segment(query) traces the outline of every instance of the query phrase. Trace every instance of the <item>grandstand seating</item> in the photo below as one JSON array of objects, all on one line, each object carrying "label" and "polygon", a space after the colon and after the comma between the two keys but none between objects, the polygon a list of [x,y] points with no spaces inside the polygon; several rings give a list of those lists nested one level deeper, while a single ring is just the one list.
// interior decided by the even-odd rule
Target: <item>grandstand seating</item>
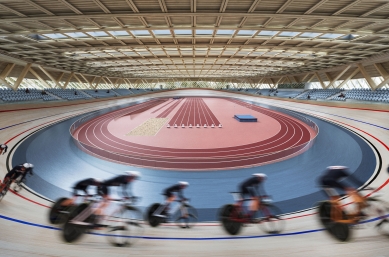
[{"label": "grandstand seating", "polygon": [[325,99],[329,98],[329,97],[339,93],[344,90],[340,89],[313,89],[308,91],[307,91],[300,95],[295,98],[298,99],[303,99],[305,100],[309,98],[310,100]]},{"label": "grandstand seating", "polygon": [[304,89],[306,83],[288,83],[284,84],[278,84],[278,88],[281,89]]},{"label": "grandstand seating", "polygon": [[19,89],[15,91],[11,89],[0,89],[0,98],[5,102],[10,102],[27,101],[31,101],[42,100],[46,101],[57,100],[57,99],[49,95],[42,95],[42,90],[34,89],[28,89],[29,93],[26,93],[26,89]]},{"label": "grandstand seating", "polygon": [[[46,89],[46,91],[63,99],[70,100],[90,99],[91,99],[91,97],[84,94],[79,90],[73,89]],[[76,93],[78,94],[75,94]]]},{"label": "grandstand seating", "polygon": [[364,89],[351,89],[353,90],[349,90],[342,92],[345,96],[346,97],[341,97],[337,96],[330,100],[341,101],[346,101],[346,99],[351,99],[363,101],[373,101],[380,102],[389,103],[389,89],[380,89],[373,91],[374,90]]},{"label": "grandstand seating", "polygon": [[101,89],[97,90],[82,90],[86,93],[91,96],[95,98],[99,98],[114,97],[118,95],[113,90],[105,89]]},{"label": "grandstand seating", "polygon": [[132,91],[128,89],[113,89],[115,90],[111,90],[113,91],[117,93],[117,94],[122,96],[129,95],[133,95]]}]

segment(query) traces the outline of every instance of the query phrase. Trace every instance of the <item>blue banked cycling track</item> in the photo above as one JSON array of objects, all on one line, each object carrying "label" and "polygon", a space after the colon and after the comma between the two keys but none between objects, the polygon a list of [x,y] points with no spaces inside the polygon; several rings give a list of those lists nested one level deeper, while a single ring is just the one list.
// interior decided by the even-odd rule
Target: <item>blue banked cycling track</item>
[{"label": "blue banked cycling track", "polygon": [[[361,181],[367,181],[381,165],[379,155],[371,144],[358,135],[345,128],[303,113],[299,113],[317,124],[319,128],[319,133],[312,147],[305,152],[293,158],[279,162],[257,167],[220,171],[173,171],[134,167],[109,162],[89,155],[78,149],[69,133],[69,128],[73,122],[88,114],[82,115],[51,125],[33,133],[24,140],[20,141],[15,150],[12,161],[12,166],[25,162],[30,162],[35,165],[34,176],[28,177],[27,186],[36,192],[50,199],[55,200],[60,197],[70,196],[71,188],[75,182],[84,178],[93,177],[105,179],[128,170],[139,170],[142,174],[141,179],[133,183],[131,190],[136,196],[142,196],[139,206],[142,210],[155,202],[160,202],[163,198],[161,194],[162,190],[180,180],[188,181],[190,185],[184,192],[185,196],[191,199],[191,204],[197,208],[200,221],[217,221],[217,211],[223,205],[234,201],[228,192],[237,191],[237,185],[254,173],[259,172],[269,175],[265,185],[266,194],[271,195],[276,205],[285,213],[294,212],[313,207],[316,202],[322,200],[326,197],[317,185],[317,179],[327,166],[336,165],[348,166],[355,177]],[[252,103],[260,106],[288,114],[290,110],[257,103]],[[97,112],[101,114],[135,104],[140,102],[103,109]]]}]

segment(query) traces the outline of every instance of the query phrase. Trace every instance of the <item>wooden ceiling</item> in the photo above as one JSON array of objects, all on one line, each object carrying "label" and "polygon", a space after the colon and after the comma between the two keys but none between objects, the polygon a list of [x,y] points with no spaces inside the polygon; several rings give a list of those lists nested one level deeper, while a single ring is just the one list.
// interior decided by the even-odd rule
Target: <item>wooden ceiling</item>
[{"label": "wooden ceiling", "polygon": [[100,76],[134,78],[190,78],[205,79],[265,77],[298,74],[321,70],[357,62],[369,57],[387,53],[389,49],[389,2],[385,0],[0,0],[0,53],[32,63],[78,73]]}]

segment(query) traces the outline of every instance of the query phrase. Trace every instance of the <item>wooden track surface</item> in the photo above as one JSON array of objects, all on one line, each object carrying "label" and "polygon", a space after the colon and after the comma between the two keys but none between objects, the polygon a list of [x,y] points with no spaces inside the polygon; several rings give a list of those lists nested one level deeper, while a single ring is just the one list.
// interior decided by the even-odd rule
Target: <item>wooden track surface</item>
[{"label": "wooden track surface", "polygon": [[[367,225],[365,229],[354,230],[353,240],[348,243],[337,243],[324,232],[313,232],[275,237],[267,237],[247,239],[220,239],[229,236],[218,226],[199,226],[189,230],[185,230],[174,227],[161,227],[154,229],[146,227],[144,236],[161,237],[160,239],[141,239],[131,247],[125,248],[115,248],[109,245],[103,236],[88,235],[75,245],[67,244],[60,240],[60,231],[20,223],[0,218],[0,256],[182,256],[315,256],[388,256],[389,249],[388,238],[378,234],[375,230]],[[203,90],[181,90],[155,94],[149,96],[196,95],[206,96],[212,93],[222,96],[232,96],[243,99],[257,101],[307,113],[327,119],[357,131],[370,141],[380,151],[383,162],[382,169],[376,180],[372,183],[372,187],[379,187],[389,179],[386,169],[389,163],[389,116],[388,112],[330,107],[264,98]],[[111,101],[97,102],[91,102],[86,104],[61,107],[18,111],[0,113],[0,128],[51,115],[53,116],[3,129],[0,133],[0,142],[5,142],[13,137],[18,136],[8,144],[10,148],[20,139],[24,136],[23,132],[45,122],[51,122],[56,119],[70,115],[129,101],[128,99],[116,99]],[[29,201],[12,193],[7,194],[5,198],[0,202],[0,215],[36,224],[48,225],[47,218],[48,208],[36,204],[48,205],[49,203],[23,190],[21,195],[35,202]],[[287,221],[285,234],[320,229],[315,214],[293,219]],[[240,236],[252,236],[265,235],[257,226],[251,225],[244,228]],[[0,176],[3,177],[6,171],[6,155],[2,155],[0,159]],[[387,185],[380,190],[383,199],[388,199],[389,193]],[[220,238],[217,240],[196,240],[192,238]],[[191,240],[167,239],[170,237],[187,238]],[[132,100],[139,100],[146,96],[128,98]],[[383,105],[378,108],[388,110],[388,105]],[[25,106],[19,104],[25,108],[40,107],[32,105]],[[364,105],[356,106],[351,107],[365,109]]]}]

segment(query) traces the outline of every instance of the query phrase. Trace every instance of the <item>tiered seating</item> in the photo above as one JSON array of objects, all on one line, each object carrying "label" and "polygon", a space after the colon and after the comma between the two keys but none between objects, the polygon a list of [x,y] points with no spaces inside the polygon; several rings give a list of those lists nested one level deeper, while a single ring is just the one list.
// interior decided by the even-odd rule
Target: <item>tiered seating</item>
[{"label": "tiered seating", "polygon": [[337,96],[331,100],[344,101],[347,99],[352,99],[364,101],[372,101],[389,103],[389,89],[379,89],[374,91],[369,89],[354,89],[343,92],[343,93],[345,97],[341,97]]},{"label": "tiered seating", "polygon": [[282,90],[278,89],[277,91],[279,92],[274,92],[275,96],[283,98],[294,98],[299,95],[299,94],[303,92],[303,90],[295,90],[291,91],[287,90]]},{"label": "tiered seating", "polygon": [[341,89],[313,89],[308,91],[307,91],[303,94],[299,95],[296,99],[302,99],[306,100],[307,99],[314,100],[321,99],[325,99],[333,95],[341,92],[343,90]]},{"label": "tiered seating", "polygon": [[87,96],[78,90],[74,89],[46,89],[46,91],[63,99],[70,100],[89,99],[91,99],[91,97]]},{"label": "tiered seating", "polygon": [[130,91],[134,94],[140,94],[148,92],[149,91],[147,91],[143,89],[137,89],[139,88],[135,89],[131,89]]},{"label": "tiered seating", "polygon": [[4,90],[0,90],[0,97],[3,101],[8,102],[28,101],[41,100],[49,101],[52,100],[58,100],[53,97],[48,95],[42,95],[42,90],[34,89],[27,89],[29,90],[23,89],[19,89],[15,91],[11,89],[2,89]]},{"label": "tiered seating", "polygon": [[305,85],[305,83],[288,83],[286,84],[278,84],[278,88],[281,89],[304,89]]},{"label": "tiered seating", "polygon": [[128,89],[116,89],[112,90],[114,91],[118,94],[123,96],[127,95],[131,95],[133,94],[132,91],[131,91]]},{"label": "tiered seating", "polygon": [[114,97],[118,95],[112,90],[106,89],[100,89],[98,90],[83,90],[84,92],[93,97],[96,98]]}]

